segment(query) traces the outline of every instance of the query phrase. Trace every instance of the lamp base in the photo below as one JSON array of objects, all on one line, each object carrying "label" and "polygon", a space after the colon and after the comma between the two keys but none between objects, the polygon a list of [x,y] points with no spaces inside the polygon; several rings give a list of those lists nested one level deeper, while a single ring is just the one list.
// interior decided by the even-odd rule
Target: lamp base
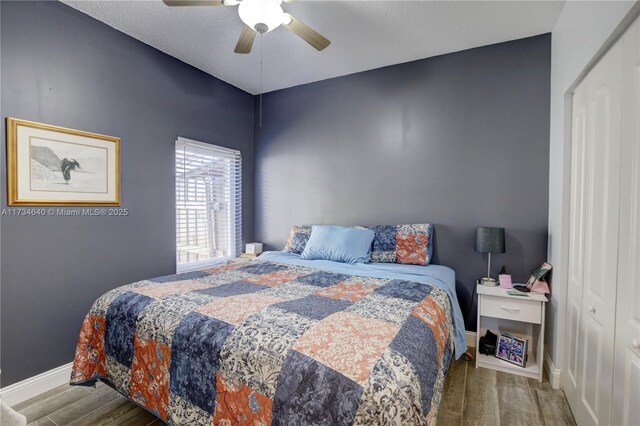
[{"label": "lamp base", "polygon": [[490,287],[496,287],[498,286],[498,282],[495,279],[487,277],[483,277],[481,280],[481,285],[484,285]]}]

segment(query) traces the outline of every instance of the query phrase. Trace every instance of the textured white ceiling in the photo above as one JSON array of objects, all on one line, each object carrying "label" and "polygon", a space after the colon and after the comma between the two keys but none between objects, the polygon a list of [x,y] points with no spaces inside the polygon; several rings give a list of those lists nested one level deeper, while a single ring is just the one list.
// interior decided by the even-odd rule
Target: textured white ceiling
[{"label": "textured white ceiling", "polygon": [[[263,36],[263,93],[329,78],[466,49],[551,32],[565,1],[389,1],[299,1],[291,4],[283,3],[283,8],[331,40],[332,44],[322,52],[317,51],[285,28],[280,27]],[[242,27],[236,7],[168,7],[161,0],[129,1],[96,0],[82,1],[62,0],[67,4],[135,38],[252,94],[260,93],[260,40],[257,36],[251,55],[240,55],[233,52]]]}]

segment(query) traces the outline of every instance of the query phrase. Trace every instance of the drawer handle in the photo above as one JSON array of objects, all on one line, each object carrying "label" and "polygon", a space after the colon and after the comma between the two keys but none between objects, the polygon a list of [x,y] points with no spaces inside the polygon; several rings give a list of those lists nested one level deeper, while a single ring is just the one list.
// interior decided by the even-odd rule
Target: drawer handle
[{"label": "drawer handle", "polygon": [[520,310],[520,308],[509,307],[502,305],[500,307],[505,310],[512,312],[519,312]]}]

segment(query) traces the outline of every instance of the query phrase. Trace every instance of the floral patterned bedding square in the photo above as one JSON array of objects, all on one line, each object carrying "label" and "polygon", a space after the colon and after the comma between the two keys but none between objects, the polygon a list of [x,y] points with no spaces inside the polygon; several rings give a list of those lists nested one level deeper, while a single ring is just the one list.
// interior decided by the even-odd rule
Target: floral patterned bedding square
[{"label": "floral patterned bedding square", "polygon": [[291,228],[289,237],[285,246],[283,252],[299,254],[303,252],[306,245],[311,235],[312,227],[303,227],[295,225]]},{"label": "floral patterned bedding square", "polygon": [[391,424],[435,425],[446,372],[453,353],[453,330],[450,299],[445,291],[429,284],[401,280],[364,277],[257,259],[253,261],[232,263],[207,270],[146,280],[109,291],[96,301],[85,318],[78,341],[71,379],[73,385],[89,385],[100,379],[107,380],[121,393],[171,425],[387,425]]},{"label": "floral patterned bedding square", "polygon": [[433,249],[433,224],[409,224],[407,225],[380,225],[369,227],[375,234],[370,258],[371,262],[412,264],[421,265],[428,265],[431,261]]}]

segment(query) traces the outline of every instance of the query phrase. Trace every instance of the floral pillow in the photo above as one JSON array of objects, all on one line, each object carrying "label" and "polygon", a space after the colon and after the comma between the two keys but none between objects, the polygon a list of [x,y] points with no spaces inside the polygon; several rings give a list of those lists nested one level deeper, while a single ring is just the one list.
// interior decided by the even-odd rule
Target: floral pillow
[{"label": "floral pillow", "polygon": [[299,254],[303,252],[311,233],[311,227],[303,227],[294,225],[291,229],[289,238],[283,251],[284,252]]},{"label": "floral pillow", "polygon": [[407,264],[428,265],[431,260],[433,248],[433,225],[429,224],[411,224],[407,225],[383,225],[373,226],[369,228],[374,231],[375,235],[373,240],[370,261],[378,263],[398,263]]}]

